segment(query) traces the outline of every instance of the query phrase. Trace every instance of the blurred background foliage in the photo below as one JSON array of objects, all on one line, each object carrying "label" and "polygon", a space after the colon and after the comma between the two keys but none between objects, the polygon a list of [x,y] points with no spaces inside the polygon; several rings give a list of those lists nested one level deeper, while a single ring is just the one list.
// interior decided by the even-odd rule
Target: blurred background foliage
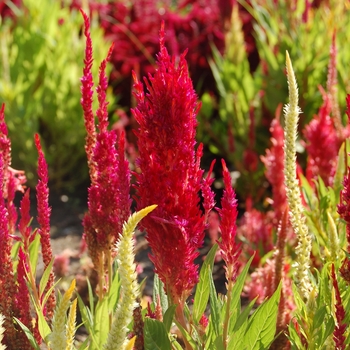
[{"label": "blurred background foliage", "polygon": [[[58,188],[71,189],[88,179],[84,145],[85,130],[80,101],[81,96],[80,89],[85,43],[82,37],[82,16],[77,10],[61,5],[60,1],[48,0],[24,0],[19,5],[6,1],[10,7],[12,16],[2,16],[0,35],[1,48],[0,59],[1,70],[0,83],[0,103],[6,103],[5,113],[12,145],[13,168],[25,170],[30,186],[34,185],[37,160],[37,153],[34,143],[34,133],[40,133],[49,167],[51,183]],[[96,45],[94,54],[96,62],[101,62],[109,47],[103,38],[103,34],[96,17],[92,22],[92,39]],[[98,75],[98,65],[94,65],[94,77]]]},{"label": "blurred background foliage", "polygon": [[[289,51],[296,73],[300,90],[300,105],[303,111],[300,132],[322,105],[322,96],[317,86],[326,87],[332,35],[336,32],[338,90],[337,96],[341,117],[345,125],[345,96],[350,90],[349,55],[350,10],[348,1],[326,0],[309,1],[245,0],[140,0],[90,1],[19,0],[15,1],[0,1],[1,27],[0,31],[1,49],[0,102],[6,103],[6,116],[13,145],[13,167],[26,170],[29,179],[33,180],[37,155],[33,145],[33,134],[38,131],[43,138],[53,186],[63,189],[73,189],[88,178],[83,144],[85,135],[80,99],[80,78],[82,74],[84,41],[81,35],[82,19],[78,11],[80,7],[90,11],[96,62],[100,62],[105,55],[111,42],[115,43],[110,66],[110,114],[113,127],[126,129],[130,162],[138,155],[133,130],[136,126],[129,112],[133,106],[131,70],[141,77],[154,72],[156,56],[159,49],[158,33],[161,21],[165,22],[166,44],[171,54],[177,56],[186,50],[190,73],[202,104],[199,116],[198,141],[205,144],[204,167],[214,158],[224,157],[228,161],[238,180],[236,187],[241,199],[254,198],[255,203],[259,202],[268,187],[260,157],[270,145],[269,127],[276,113],[280,113],[279,104],[287,102],[287,87],[284,68],[285,50]],[[95,79],[98,68],[95,64]],[[302,143],[299,150],[303,152]]]}]

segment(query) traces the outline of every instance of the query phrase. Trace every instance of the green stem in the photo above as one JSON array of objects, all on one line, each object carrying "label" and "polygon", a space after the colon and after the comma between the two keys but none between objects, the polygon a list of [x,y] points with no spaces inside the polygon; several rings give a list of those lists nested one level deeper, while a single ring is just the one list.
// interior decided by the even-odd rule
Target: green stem
[{"label": "green stem", "polygon": [[[228,328],[230,316],[231,303],[232,299],[231,297],[232,295],[232,291],[234,283],[231,279],[228,279],[227,287],[226,304],[226,310],[224,322],[223,327],[223,339],[224,349],[227,349],[228,335]],[[227,266],[227,271],[226,275],[227,277],[232,276],[232,274],[233,266]]]}]

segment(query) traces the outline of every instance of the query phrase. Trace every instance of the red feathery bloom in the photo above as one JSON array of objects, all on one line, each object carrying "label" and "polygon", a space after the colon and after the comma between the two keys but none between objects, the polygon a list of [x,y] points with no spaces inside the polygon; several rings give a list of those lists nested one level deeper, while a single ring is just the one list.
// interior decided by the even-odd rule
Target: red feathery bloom
[{"label": "red feathery bloom", "polygon": [[[53,257],[50,239],[50,219],[51,209],[49,205],[48,173],[48,168],[41,145],[39,135],[35,133],[35,143],[38,153],[38,169],[37,171],[39,179],[36,187],[37,207],[38,214],[37,218],[39,225],[38,231],[40,238],[43,260],[45,268],[49,265]],[[48,299],[46,306],[46,315],[48,319],[52,318],[56,302],[54,289]],[[45,293],[54,285],[54,276],[51,270]]]},{"label": "red feathery bloom", "polygon": [[[138,138],[139,156],[136,163],[139,168],[136,187],[136,198],[138,210],[152,204],[158,205],[154,212],[143,219],[142,226],[147,230],[147,238],[152,250],[150,258],[155,266],[155,270],[164,284],[168,295],[174,303],[182,306],[198,280],[198,267],[193,261],[198,255],[198,248],[202,246],[208,212],[213,207],[213,195],[210,189],[212,181],[210,174],[203,181],[203,170],[199,168],[202,151],[201,144],[195,152],[196,116],[199,106],[188,72],[185,54],[181,55],[177,66],[170,57],[164,43],[164,25],[160,32],[160,52],[157,57],[158,68],[155,74],[144,80],[149,93],[145,95],[141,84],[134,74],[137,107],[132,111],[139,125],[137,133]],[[204,214],[200,208],[200,192],[202,190]]]},{"label": "red feathery bloom", "polygon": [[21,201],[20,206],[20,220],[18,225],[18,229],[22,236],[23,245],[25,253],[26,252],[28,252],[29,246],[29,245],[32,241],[34,239],[35,235],[31,235],[32,231],[29,225],[31,221],[30,208],[30,189],[27,189]]},{"label": "red feathery bloom", "polygon": [[318,113],[310,123],[304,128],[304,134],[306,141],[306,147],[308,158],[306,173],[307,179],[311,182],[312,179],[317,179],[318,174],[322,179],[327,187],[332,185],[336,169],[338,157],[338,153],[342,140],[339,139],[334,125],[334,120],[330,117],[331,103],[327,95],[323,94],[324,101]]},{"label": "red feathery bloom", "polygon": [[4,113],[5,107],[4,103],[0,110],[0,151],[2,155],[3,163],[2,167],[3,172],[4,180],[1,185],[2,186],[1,191],[3,196],[5,200],[8,213],[9,233],[14,234],[16,226],[17,218],[17,211],[13,201],[15,196],[15,192],[18,191],[24,192],[24,183],[26,182],[26,178],[23,171],[19,171],[14,169],[10,167],[11,163],[11,142],[8,136],[8,131],[7,126],[5,122],[5,115]]},{"label": "red feathery bloom", "polygon": [[84,24],[85,28],[84,33],[86,40],[85,56],[84,61],[83,76],[81,79],[81,92],[82,94],[81,103],[83,110],[84,116],[85,126],[87,133],[86,139],[85,150],[87,155],[90,178],[94,180],[95,174],[94,164],[92,159],[93,155],[93,149],[95,145],[96,141],[96,132],[95,125],[94,114],[92,106],[93,100],[93,87],[94,85],[92,73],[93,56],[92,41],[90,33],[90,22],[88,17],[85,12],[81,10],[84,20]]},{"label": "red feathery bloom", "polygon": [[266,168],[265,175],[272,187],[272,198],[273,202],[272,204],[274,212],[274,224],[277,226],[282,218],[282,216],[287,204],[286,196],[286,192],[284,184],[284,145],[284,131],[280,123],[279,118],[275,118],[272,122],[270,127],[271,139],[270,139],[272,144],[271,148],[266,150],[266,155],[261,157],[261,159]]},{"label": "red feathery bloom", "polygon": [[[4,334],[4,344],[8,345],[17,344],[17,333],[12,320],[15,308],[13,296],[15,295],[16,291],[15,282],[13,272],[13,266],[11,256],[11,251],[12,241],[10,237],[9,230],[8,213],[3,196],[0,196],[0,296],[1,294],[0,303],[0,312],[5,317],[4,326],[6,330]],[[3,157],[4,153],[0,151],[0,184],[4,184],[4,168],[3,166],[4,162]]]},{"label": "red feathery bloom", "polygon": [[84,17],[86,42],[86,56],[84,61],[85,65],[82,81],[82,103],[84,112],[86,131],[87,129],[86,149],[91,180],[91,185],[88,192],[88,204],[89,210],[84,219],[84,234],[89,253],[96,268],[99,264],[102,252],[110,252],[112,246],[116,241],[122,231],[122,226],[129,216],[131,202],[129,194],[130,190],[130,176],[129,165],[125,157],[125,137],[123,132],[118,134],[116,130],[108,131],[108,116],[106,96],[108,82],[105,72],[106,66],[112,52],[113,45],[110,49],[106,59],[102,61],[99,71],[99,83],[96,89],[98,97],[99,106],[97,112],[99,130],[97,134],[92,108],[92,90],[93,84],[91,72],[92,60],[92,44],[89,29],[89,20],[85,13],[81,11]]},{"label": "red feathery bloom", "polygon": [[222,158],[223,177],[225,188],[221,202],[222,209],[217,208],[221,219],[220,227],[221,233],[221,242],[218,242],[221,251],[221,255],[226,264],[225,268],[226,270],[226,278],[228,282],[230,281],[235,282],[238,274],[239,266],[238,258],[241,252],[241,247],[236,241],[236,233],[237,229],[236,222],[238,213],[237,208],[237,201],[236,196],[231,184],[231,177],[224,160]]},{"label": "red feathery bloom", "polygon": [[346,314],[343,306],[338,284],[336,277],[334,264],[332,264],[331,273],[335,295],[336,300],[335,307],[336,320],[337,322],[333,334],[333,338],[337,350],[346,350],[346,342],[345,333],[347,329],[347,325],[345,321]]},{"label": "red feathery bloom", "polygon": [[[28,269],[26,256],[21,247],[18,254],[19,259],[18,261],[17,274],[17,278],[18,288],[17,293],[15,297],[16,310],[18,314],[16,317],[25,325],[32,331],[33,331],[32,319],[30,311],[30,301],[29,292],[26,280],[26,272]],[[24,349],[28,349],[31,347],[28,339],[24,332],[19,332],[18,336]]]}]

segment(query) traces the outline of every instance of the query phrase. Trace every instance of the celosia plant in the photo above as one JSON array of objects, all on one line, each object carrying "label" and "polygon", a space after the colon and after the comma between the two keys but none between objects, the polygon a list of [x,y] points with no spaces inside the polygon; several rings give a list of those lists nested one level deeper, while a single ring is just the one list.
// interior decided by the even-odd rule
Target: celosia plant
[{"label": "celosia plant", "polygon": [[[147,238],[152,250],[151,260],[155,266],[155,270],[164,284],[171,303],[177,305],[176,315],[179,322],[186,328],[183,314],[185,302],[198,280],[198,266],[193,262],[199,254],[198,249],[203,245],[204,231],[208,214],[214,204],[210,187],[211,181],[208,174],[207,180],[203,179],[203,171],[199,166],[202,153],[202,145],[195,149],[196,115],[199,107],[188,71],[184,53],[176,66],[175,59],[170,57],[164,43],[164,25],[160,35],[160,51],[157,62],[158,66],[155,74],[145,81],[149,93],[144,94],[143,85],[135,78],[135,94],[138,106],[133,110],[135,118],[139,124],[137,132],[140,155],[136,163],[138,168],[136,190],[136,198],[138,209],[156,203],[158,206],[153,214],[144,219],[142,225],[147,230]],[[204,214],[199,207],[200,199],[199,192],[201,190],[204,197]]]},{"label": "celosia plant", "polygon": [[[347,287],[349,272],[349,254],[342,251],[349,242],[349,175],[345,176],[344,187],[338,209],[341,221],[336,211],[341,188],[326,187],[322,179],[316,179],[314,188],[300,175],[300,184],[296,176],[296,134],[299,112],[296,79],[287,54],[287,76],[290,93],[290,103],[285,109],[284,166],[280,162],[282,136],[280,127],[275,123],[278,140],[267,155],[271,169],[285,173],[285,185],[289,207],[281,200],[281,211],[272,218],[250,207],[251,220],[237,228],[238,203],[226,162],[222,161],[224,189],[215,230],[221,235],[206,256],[200,269],[196,262],[208,224],[209,214],[214,206],[214,195],[211,189],[213,162],[206,177],[201,167],[202,145],[196,146],[196,116],[199,106],[188,72],[184,53],[176,63],[166,50],[164,26],[160,32],[160,52],[157,58],[157,72],[144,80],[147,91],[135,77],[135,94],[137,105],[133,112],[139,124],[138,134],[140,151],[136,171],[135,197],[139,211],[130,216],[129,179],[128,163],[124,157],[124,137],[108,129],[105,70],[110,53],[101,64],[97,92],[99,107],[96,113],[98,123],[96,127],[92,105],[92,44],[87,16],[83,13],[87,40],[85,66],[82,81],[82,102],[87,132],[86,150],[91,179],[88,208],[84,221],[86,243],[100,280],[96,291],[88,282],[88,299],[86,304],[79,295],[72,301],[76,280],[69,281],[70,286],[54,306],[53,263],[49,234],[48,172],[38,135],[35,140],[39,155],[37,196],[39,230],[30,229],[29,191],[21,199],[21,217],[17,225],[13,201],[15,189],[20,188],[24,175],[10,168],[10,144],[2,110],[0,125],[0,180],[3,186],[0,201],[0,293],[0,348],[39,350],[42,341],[49,350],[152,349],[172,350],[184,348],[188,350],[201,349],[346,349],[350,344],[348,317],[350,291]],[[134,231],[141,218],[152,250],[151,256],[155,269],[153,301],[143,310],[134,259]],[[241,296],[254,256],[240,265],[242,259],[240,238],[257,235],[263,229],[268,246],[276,250],[258,258],[261,267],[251,274],[251,283],[245,286],[252,298],[242,309]],[[227,289],[225,297],[217,294],[212,274],[215,257],[218,249],[223,259]],[[87,335],[83,342],[75,338],[77,304]],[[38,285],[36,269],[41,245],[45,269]],[[289,216],[298,240],[296,248],[288,238]],[[338,164],[334,179],[342,178],[345,166]],[[280,173],[277,180],[271,182],[282,189]],[[260,295],[253,295],[253,286],[257,288]],[[277,216],[281,226],[276,229]],[[257,300],[260,305],[254,310]],[[249,225],[255,221],[260,225]]]}]

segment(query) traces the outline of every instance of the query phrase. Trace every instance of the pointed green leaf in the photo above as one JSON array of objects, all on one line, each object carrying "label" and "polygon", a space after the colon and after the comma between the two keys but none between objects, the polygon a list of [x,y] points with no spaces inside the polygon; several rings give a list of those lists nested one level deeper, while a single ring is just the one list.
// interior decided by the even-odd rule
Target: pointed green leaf
[{"label": "pointed green leaf", "polygon": [[144,350],[171,350],[171,346],[169,338],[164,326],[164,324],[157,320],[146,318],[144,325]]},{"label": "pointed green leaf", "polygon": [[108,295],[108,308],[109,312],[113,313],[113,312],[116,308],[117,303],[119,299],[119,295],[120,289],[121,284],[118,272],[117,271],[114,275],[113,279]]},{"label": "pointed green leaf", "polygon": [[173,321],[173,318],[175,313],[176,307],[176,305],[171,305],[166,311],[163,317],[163,323],[165,328],[167,332],[169,332]]},{"label": "pointed green leaf", "polygon": [[276,330],[276,324],[281,288],[281,282],[277,289],[270,299],[264,301],[254,313],[250,320],[244,340],[244,344],[248,349],[253,350],[268,349],[274,338]]},{"label": "pointed green leaf", "polygon": [[35,350],[40,350],[40,346],[37,343],[35,339],[35,338],[30,330],[18,319],[14,317],[14,319],[22,329],[27,337],[30,343]]},{"label": "pointed green leaf", "polygon": [[110,330],[109,314],[108,309],[108,302],[107,298],[105,298],[97,302],[94,318],[94,333],[96,337],[97,342],[100,346],[102,349],[102,345],[106,343],[107,337]]},{"label": "pointed green leaf", "polygon": [[153,296],[153,300],[155,304],[156,303],[158,302],[158,295],[160,300],[163,316],[166,311],[167,311],[168,307],[168,299],[166,294],[164,290],[164,285],[162,281],[160,279],[158,275],[155,272],[154,277]]},{"label": "pointed green leaf", "polygon": [[43,292],[44,292],[48,282],[52,268],[54,260],[55,259],[52,259],[49,264],[45,269],[43,274],[40,280],[39,289],[39,293],[40,297],[42,296]]},{"label": "pointed green leaf", "polygon": [[176,318],[174,321],[176,325],[180,331],[182,335],[192,347],[194,349],[196,349],[196,343],[195,341],[187,331],[187,330],[184,329],[180,323],[176,321]]},{"label": "pointed green leaf", "polygon": [[254,256],[252,256],[244,267],[240,274],[239,275],[232,289],[231,297],[230,318],[229,330],[231,331],[233,328],[236,322],[237,318],[241,311],[241,296],[244,285],[249,269],[251,263]]},{"label": "pointed green leaf", "polygon": [[218,249],[218,244],[215,244],[210,250],[206,257],[201,269],[199,277],[199,282],[197,285],[194,299],[193,308],[193,319],[195,324],[198,324],[207,306],[209,298],[210,291],[210,287],[208,283],[209,278],[209,274],[211,274],[212,269],[217,249]]},{"label": "pointed green leaf", "polygon": [[221,333],[219,328],[220,326],[220,305],[218,300],[216,291],[213,279],[212,273],[210,270],[208,278],[209,276],[210,297],[210,313],[211,321],[209,325],[212,326],[214,331],[215,337],[218,337],[220,333]]},{"label": "pointed green leaf", "polygon": [[32,272],[35,277],[37,265],[39,255],[40,237],[40,236],[37,232],[34,239],[29,246],[29,260],[31,270]]}]

